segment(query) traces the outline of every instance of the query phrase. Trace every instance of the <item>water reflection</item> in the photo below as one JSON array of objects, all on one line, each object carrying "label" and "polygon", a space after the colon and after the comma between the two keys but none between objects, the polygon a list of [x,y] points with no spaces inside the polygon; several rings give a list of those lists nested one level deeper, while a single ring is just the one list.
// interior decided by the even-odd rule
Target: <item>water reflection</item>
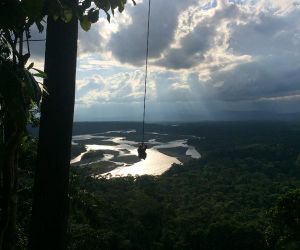
[{"label": "water reflection", "polygon": [[201,158],[201,156],[199,152],[194,148],[196,147],[190,146],[189,146],[186,152],[187,157],[188,156],[191,156],[191,158],[197,159]]},{"label": "water reflection", "polygon": [[187,144],[187,139],[183,139],[181,140],[177,140],[173,141],[163,144],[152,147],[158,149],[175,148],[180,147],[187,148],[186,154],[187,156],[191,156],[191,158],[198,159],[201,157],[200,153],[195,149],[196,148]]},{"label": "water reflection", "polygon": [[[181,148],[185,149],[185,155],[191,158],[201,158],[200,154],[193,146],[189,145],[187,139],[176,140],[167,142],[160,142],[155,139],[150,139],[147,143],[150,148],[147,151],[147,156],[146,160],[139,160],[137,156],[137,142],[129,140],[125,137],[102,136],[98,135],[89,135],[73,136],[73,144],[76,145],[82,141],[86,143],[91,139],[98,144],[84,144],[86,150],[72,160],[70,164],[85,165],[96,163],[101,161],[116,167],[116,168],[101,175],[108,175],[112,177],[131,175],[160,175],[171,167],[173,163],[179,164],[182,162],[176,157],[172,157],[173,154],[168,155],[164,153],[163,149],[172,149]],[[81,162],[83,156],[91,151],[98,151],[98,149],[101,157],[96,161],[92,161],[87,163]],[[122,131],[121,135],[134,133],[135,131],[131,130],[129,131]],[[121,131],[109,131],[104,134],[116,133]],[[110,145],[101,145],[101,143],[106,144],[112,144]],[[101,150],[104,154],[100,154]],[[94,140],[99,138],[99,144],[98,140]]]},{"label": "water reflection", "polygon": [[117,177],[129,175],[160,175],[170,168],[172,164],[177,163],[175,164],[180,164],[181,162],[177,159],[173,157],[168,156],[154,149],[148,149],[147,152],[147,158],[138,162],[130,166],[125,166],[119,167],[107,173],[102,175],[111,175],[111,177]]}]

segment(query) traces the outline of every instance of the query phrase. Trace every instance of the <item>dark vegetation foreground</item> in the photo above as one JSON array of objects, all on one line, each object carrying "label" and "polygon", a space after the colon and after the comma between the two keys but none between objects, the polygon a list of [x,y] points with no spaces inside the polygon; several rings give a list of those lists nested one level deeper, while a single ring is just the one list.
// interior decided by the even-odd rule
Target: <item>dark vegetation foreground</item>
[{"label": "dark vegetation foreground", "polygon": [[[146,176],[109,179],[92,179],[84,168],[72,168],[70,207],[69,240],[69,249],[182,249],[227,250],[292,249],[300,249],[300,125],[289,123],[200,123],[182,125],[173,128],[169,133],[183,132],[204,138],[189,141],[202,155],[201,159],[188,162],[183,166],[176,165],[160,177]],[[18,225],[19,240],[18,245],[19,249],[25,249],[27,244],[30,214],[33,176],[33,167],[36,153],[34,140],[28,139],[28,147],[25,147],[21,158]],[[157,125],[162,133],[167,126]]]}]

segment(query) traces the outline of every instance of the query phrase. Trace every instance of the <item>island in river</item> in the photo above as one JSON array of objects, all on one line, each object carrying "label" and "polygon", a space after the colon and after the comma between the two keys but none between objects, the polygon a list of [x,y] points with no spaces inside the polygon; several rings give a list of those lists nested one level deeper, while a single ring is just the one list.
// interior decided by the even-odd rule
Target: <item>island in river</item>
[{"label": "island in river", "polygon": [[125,130],[108,130],[96,133],[74,135],[72,143],[72,157],[71,164],[75,167],[85,168],[91,175],[95,177],[99,176],[116,177],[131,175],[160,175],[166,171],[174,164],[180,164],[191,159],[199,159],[201,156],[194,146],[189,144],[189,139],[194,138],[194,135],[161,133],[159,130],[153,130],[146,132],[145,142],[148,146],[147,153],[147,158],[144,160],[139,159],[137,155],[137,148],[139,144],[139,131],[133,127]]}]

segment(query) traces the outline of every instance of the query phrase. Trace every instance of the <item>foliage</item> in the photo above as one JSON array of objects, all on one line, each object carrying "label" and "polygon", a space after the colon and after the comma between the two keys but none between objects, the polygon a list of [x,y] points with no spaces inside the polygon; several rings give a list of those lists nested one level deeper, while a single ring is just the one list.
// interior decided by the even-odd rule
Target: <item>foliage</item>
[{"label": "foliage", "polygon": [[[54,20],[60,19],[65,22],[69,22],[74,17],[78,18],[82,28],[86,31],[90,29],[92,23],[96,23],[99,18],[100,10],[105,11],[108,21],[110,21],[110,17],[109,10],[113,15],[117,8],[119,12],[123,12],[127,0],[79,0],[81,1],[69,0],[51,1],[43,0],[2,0],[0,8],[0,29],[14,30],[18,28],[26,26],[28,28],[35,23],[41,33],[43,30],[43,20],[46,15],[53,16]],[[14,12],[14,15],[9,14]],[[134,0],[131,1],[136,4]],[[10,9],[10,11],[6,10]]]},{"label": "foliage", "polygon": [[8,47],[7,43],[3,37],[1,37],[2,41],[2,48],[1,48],[3,52],[0,58],[0,74],[1,78],[0,89],[0,97],[2,101],[1,109],[2,111],[0,118],[2,121],[6,115],[10,121],[11,120],[16,121],[18,126],[19,127],[24,129],[28,121],[33,122],[35,117],[34,113],[30,111],[34,111],[34,107],[39,104],[41,97],[41,92],[39,84],[29,70],[31,69],[33,64],[26,68],[16,64],[12,61],[10,57],[11,51]]},{"label": "foliage", "polygon": [[18,240],[16,243],[18,249],[27,249],[28,244],[29,232],[30,221],[31,217],[32,203],[32,197],[33,183],[35,163],[37,154],[37,139],[35,139],[30,136],[25,136],[22,141],[21,146],[20,152],[20,156],[19,160],[21,164],[19,165],[18,174],[18,185],[19,183],[18,192],[18,213],[17,220]]},{"label": "foliage", "polygon": [[[255,129],[255,135],[246,137],[252,132],[245,130],[246,124],[233,124],[227,127],[223,124],[196,124],[201,129],[194,135],[201,136],[205,135],[206,139],[192,142],[197,148],[201,147],[205,153],[202,159],[191,161],[183,165],[175,165],[162,176],[128,176],[123,178],[103,179],[91,178],[89,172],[83,168],[73,168],[71,178],[71,196],[69,242],[69,249],[180,249],[229,250],[252,249],[299,249],[299,201],[300,175],[297,164],[297,158],[300,150],[299,137],[299,125],[291,125],[278,129],[280,125],[264,124],[251,124]],[[26,241],[26,216],[30,211],[25,204],[19,206],[20,220],[23,230],[23,241]],[[194,125],[184,125],[182,133],[187,133]],[[22,202],[30,202],[26,196],[22,194]],[[30,183],[30,175],[21,183]],[[235,134],[228,132],[234,127]],[[177,133],[175,128],[170,133]],[[23,169],[28,169],[29,163]],[[161,132],[164,128],[160,124]],[[218,136],[214,137],[218,129]],[[264,133],[267,129],[271,133]]]},{"label": "foliage", "polygon": [[[68,0],[59,0],[55,1],[43,0],[2,0],[0,4],[0,75],[1,79],[0,84],[0,201],[0,248],[14,249],[16,230],[15,216],[16,212],[18,179],[17,168],[18,156],[20,152],[21,143],[24,143],[26,138],[24,137],[28,123],[36,123],[38,117],[37,115],[43,89],[43,85],[38,83],[35,77],[39,78],[43,78],[47,77],[45,73],[38,69],[34,68],[34,63],[27,64],[30,57],[30,40],[31,36],[30,31],[31,26],[35,24],[40,32],[44,30],[45,17],[52,18],[55,20],[59,19],[67,23],[71,21],[74,17],[79,20],[82,28],[87,31],[93,23],[97,22],[99,17],[99,10],[104,10],[107,15],[107,19],[110,20],[109,9],[113,15],[116,8],[122,13],[127,0],[100,0],[94,1],[86,0],[82,1]],[[25,49],[23,45],[27,45]]]},{"label": "foliage", "polygon": [[268,229],[268,233],[270,243],[272,243],[276,249],[300,249],[300,189],[296,189],[288,192],[280,197],[278,202],[276,206],[269,211],[270,215],[270,226]]},{"label": "foliage", "polygon": [[[277,200],[291,189],[300,188],[299,173],[296,162],[300,148],[298,126],[293,125],[278,129],[280,125],[264,124],[249,124],[253,129],[254,135],[250,136],[251,130],[245,130],[248,124],[194,124],[201,131],[193,134],[197,136],[205,136],[206,140],[197,140],[192,143],[204,153],[202,160],[191,161],[183,166],[175,165],[167,172],[159,177],[150,176],[130,177],[111,179],[94,179],[85,175],[84,169],[73,169],[71,210],[70,249],[78,249],[84,245],[86,249],[91,249],[95,246],[102,246],[106,249],[200,249],[275,249],[270,239],[269,230],[277,227],[268,210],[277,205]],[[192,129],[193,125],[181,125],[181,133],[191,134],[186,131]],[[93,235],[93,237],[77,237],[80,235]],[[298,217],[292,216],[292,221]],[[236,133],[229,133],[232,129]]]}]

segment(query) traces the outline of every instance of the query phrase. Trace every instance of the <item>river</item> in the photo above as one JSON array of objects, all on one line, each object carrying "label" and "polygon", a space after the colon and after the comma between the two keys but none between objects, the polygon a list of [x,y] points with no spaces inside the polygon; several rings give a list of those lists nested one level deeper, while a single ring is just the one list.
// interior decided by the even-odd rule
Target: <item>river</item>
[{"label": "river", "polygon": [[[146,142],[149,148],[147,151],[147,158],[144,160],[140,160],[136,157],[135,162],[130,164],[124,160],[124,162],[119,160],[123,158],[137,156],[137,142],[130,140],[123,136],[116,136],[117,137],[110,136],[111,131],[105,133],[105,135],[88,135],[74,136],[72,145],[76,145],[82,141],[86,142],[84,144],[86,151],[71,160],[71,164],[80,164],[82,157],[90,151],[108,152],[110,153],[104,153],[96,162],[102,161],[115,166],[113,170],[101,174],[101,176],[117,177],[131,175],[160,175],[169,169],[174,164],[182,164],[178,157],[174,157],[163,153],[163,149],[173,149],[180,148],[186,153],[182,156],[197,159],[201,157],[200,153],[192,146],[188,144],[188,140],[186,139],[175,140],[166,142],[160,142],[155,139],[151,139]],[[92,139],[99,139],[98,144],[87,144]],[[134,133],[131,130],[126,133]],[[127,131],[123,131],[122,135]],[[118,161],[113,159],[118,158]],[[110,143],[112,145],[105,145]],[[87,164],[93,163],[92,161]]]}]

